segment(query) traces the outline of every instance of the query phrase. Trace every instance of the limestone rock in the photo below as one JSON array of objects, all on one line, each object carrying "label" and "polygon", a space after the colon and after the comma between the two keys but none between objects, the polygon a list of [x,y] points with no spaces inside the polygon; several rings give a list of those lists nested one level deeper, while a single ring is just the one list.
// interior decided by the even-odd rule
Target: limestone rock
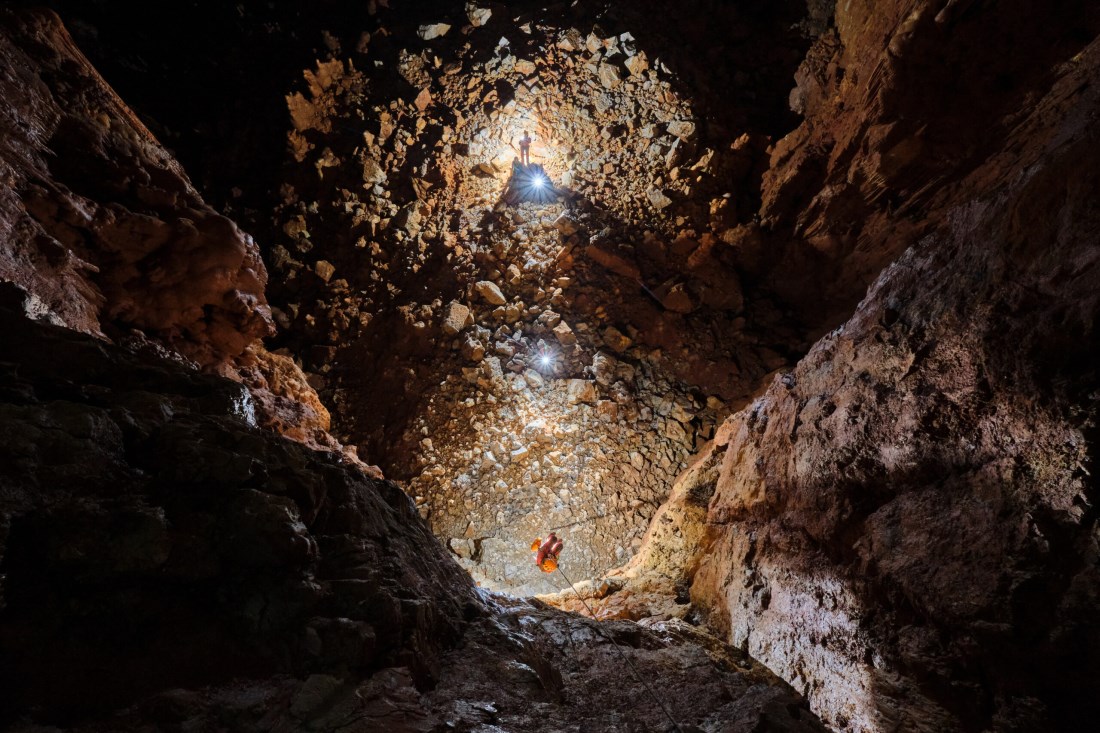
[{"label": "limestone rock", "polygon": [[488,304],[498,306],[506,305],[507,300],[498,286],[491,281],[480,281],[475,284],[475,289],[478,295]]},{"label": "limestone rock", "polygon": [[576,336],[570,326],[563,321],[552,329],[553,334],[562,345],[572,345],[576,343]]},{"label": "limestone rock", "polygon": [[626,351],[633,343],[631,339],[613,326],[608,326],[602,334],[604,342],[609,348],[618,353]]},{"label": "limestone rock", "polygon": [[594,404],[598,399],[598,393],[595,382],[591,380],[575,379],[570,379],[566,381],[567,398],[570,403],[577,404],[581,403],[590,404]]},{"label": "limestone rock", "polygon": [[674,120],[668,124],[667,128],[669,133],[684,141],[688,141],[695,137],[696,130],[696,126],[694,122],[683,120]]},{"label": "limestone rock", "polygon": [[647,191],[647,197],[651,205],[658,211],[665,209],[672,204],[672,200],[661,190],[657,188],[652,188]]},{"label": "limestone rock", "polygon": [[554,222],[555,228],[560,232],[563,237],[568,237],[580,231],[580,225],[567,213],[563,211]]},{"label": "limestone rock", "polygon": [[644,52],[631,56],[625,60],[624,64],[632,76],[638,76],[645,73],[649,67],[647,59]]},{"label": "limestone rock", "polygon": [[485,7],[481,7],[475,2],[468,2],[466,5],[466,11],[469,22],[475,27],[480,27],[486,25],[489,21],[492,15],[492,9]]},{"label": "limestone rock", "polygon": [[474,320],[471,310],[466,306],[457,302],[451,302],[446,307],[444,312],[441,326],[444,333],[448,335],[455,335],[459,333],[468,326],[473,325]]},{"label": "limestone rock", "polygon": [[472,337],[467,337],[463,342],[460,349],[461,353],[465,359],[477,362],[482,360],[485,355],[485,348],[482,342]]},{"label": "limestone rock", "polygon": [[621,83],[621,79],[618,68],[612,64],[608,63],[601,63],[599,67],[599,76],[601,84],[608,89],[613,89]]},{"label": "limestone rock", "polygon": [[609,270],[632,280],[637,280],[642,276],[638,266],[621,255],[596,245],[591,245],[584,251],[591,259]]},{"label": "limestone rock", "polygon": [[661,298],[661,303],[666,309],[677,313],[686,314],[692,312],[696,306],[690,294],[682,283],[674,284]]},{"label": "limestone rock", "polygon": [[335,272],[335,266],[331,263],[325,260],[320,260],[315,263],[314,268],[316,275],[324,281],[328,283]]}]

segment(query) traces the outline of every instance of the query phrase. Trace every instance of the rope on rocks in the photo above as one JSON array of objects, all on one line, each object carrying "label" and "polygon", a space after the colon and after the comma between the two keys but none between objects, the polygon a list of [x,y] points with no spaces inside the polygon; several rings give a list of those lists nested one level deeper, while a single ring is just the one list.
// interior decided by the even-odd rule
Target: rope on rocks
[{"label": "rope on rocks", "polygon": [[581,595],[559,564],[557,571],[568,584],[590,615],[594,622],[596,630],[609,641],[620,657],[627,665],[637,679],[646,689],[668,719],[676,733],[684,733],[664,702],[639,672],[629,657],[612,636],[604,631],[596,617],[594,612]]}]

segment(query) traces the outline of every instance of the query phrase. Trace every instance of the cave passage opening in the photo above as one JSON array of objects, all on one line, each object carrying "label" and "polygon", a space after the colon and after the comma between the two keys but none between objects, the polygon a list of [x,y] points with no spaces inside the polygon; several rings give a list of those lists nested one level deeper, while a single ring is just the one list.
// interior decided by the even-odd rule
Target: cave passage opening
[{"label": "cave passage opening", "polygon": [[[268,347],[298,362],[332,416],[331,434],[406,487],[435,531],[479,581],[505,590],[531,562],[525,546],[549,525],[569,528],[569,557],[577,577],[591,577],[629,560],[676,474],[720,421],[786,360],[776,349],[762,349],[743,323],[766,320],[773,344],[787,339],[771,314],[751,316],[736,273],[716,255],[719,234],[749,220],[757,205],[759,172],[769,138],[794,125],[784,89],[808,42],[793,25],[805,8],[792,0],[761,11],[690,0],[682,13],[648,1],[613,7],[516,2],[468,17],[464,3],[328,7],[326,13],[261,3],[219,8],[209,31],[211,53],[196,58],[188,34],[165,38],[140,3],[75,5],[77,38],[159,137],[172,144],[208,199],[257,235],[270,275],[267,295],[280,332]],[[517,141],[527,131],[532,135],[531,163],[546,173],[548,186],[506,202]],[[496,535],[498,509],[532,508],[506,543]],[[192,28],[199,16],[180,5],[179,27]],[[519,585],[521,592],[550,592],[551,585]],[[708,48],[714,27],[727,31]]]},{"label": "cave passage opening", "polygon": [[[569,532],[567,558],[575,577],[594,577],[629,560],[676,476],[725,415],[745,401],[786,359],[750,332],[755,320],[774,343],[786,339],[774,310],[753,312],[719,235],[751,219],[774,115],[763,125],[752,115],[775,106],[755,94],[800,57],[768,43],[764,57],[753,33],[713,51],[736,54],[737,64],[714,65],[675,40],[705,15],[681,14],[668,26],[641,9],[610,14],[591,8],[493,10],[487,22],[441,16],[443,6],[392,13],[380,4],[377,15],[348,17],[348,28],[325,27],[315,62],[285,97],[290,125],[269,224],[261,221],[260,193],[271,181],[234,180],[245,192],[226,203],[258,233],[270,274],[268,296],[280,333],[268,347],[298,361],[332,417],[331,434],[404,486],[433,530],[480,583],[519,593],[553,592],[530,561],[529,540],[555,527]],[[723,12],[710,20],[746,29],[758,22],[789,42],[786,19]],[[531,134],[530,168],[516,168],[517,140]],[[266,23],[274,43],[296,23]],[[194,129],[236,129],[223,123]]]},{"label": "cave passage opening", "polygon": [[[324,286],[293,294],[297,312],[282,311],[291,327],[305,315],[331,347],[306,346],[304,362],[332,407],[336,433],[403,485],[435,533],[480,584],[519,595],[560,592],[532,563],[529,544],[554,529],[568,542],[564,561],[574,577],[592,578],[624,564],[638,551],[651,519],[689,458],[711,434],[739,391],[749,393],[772,365],[745,354],[731,324],[746,307],[734,273],[710,254],[716,229],[734,224],[741,186],[729,173],[751,176],[749,160],[760,153],[743,134],[732,145],[719,125],[712,132],[667,65],[626,29],[581,31],[550,20],[519,21],[512,27],[468,31],[461,44],[447,37],[394,51],[401,82],[378,83],[384,64],[368,74],[340,61],[322,63],[308,78],[311,94],[291,97],[292,145],[303,173],[282,212],[283,232],[293,235],[285,261],[317,257],[318,242],[335,239],[352,245],[328,250]],[[524,166],[519,141],[530,135],[530,163]],[[308,276],[300,290],[322,285]]]}]

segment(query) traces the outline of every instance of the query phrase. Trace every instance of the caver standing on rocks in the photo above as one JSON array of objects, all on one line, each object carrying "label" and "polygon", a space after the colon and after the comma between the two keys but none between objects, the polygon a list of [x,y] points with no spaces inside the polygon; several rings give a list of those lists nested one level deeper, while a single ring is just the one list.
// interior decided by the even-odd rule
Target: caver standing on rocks
[{"label": "caver standing on rocks", "polygon": [[530,147],[533,141],[527,130],[525,130],[522,137],[519,142],[521,164],[525,166],[530,166]]},{"label": "caver standing on rocks", "polygon": [[557,569],[558,559],[563,547],[563,541],[556,536],[554,532],[550,532],[547,538],[544,542],[537,538],[531,545],[532,551],[536,551],[535,563],[544,573],[552,573]]}]

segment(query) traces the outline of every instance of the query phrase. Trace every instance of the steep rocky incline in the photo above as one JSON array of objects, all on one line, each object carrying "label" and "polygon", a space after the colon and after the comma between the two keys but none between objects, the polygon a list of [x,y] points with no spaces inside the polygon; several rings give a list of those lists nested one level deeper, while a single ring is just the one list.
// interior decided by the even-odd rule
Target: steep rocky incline
[{"label": "steep rocky incline", "polygon": [[1100,294],[1100,141],[1094,124],[1100,105],[1094,79],[1100,66],[1100,41],[1061,66],[1048,92],[1013,122],[1005,147],[959,185],[991,193],[943,214],[943,224],[883,272],[849,321],[822,339],[793,371],[779,376],[765,394],[720,427],[712,444],[680,479],[669,503],[659,511],[636,561],[602,589],[601,614],[623,616],[686,613],[654,594],[691,583],[690,598],[716,629],[803,691],[830,726],[840,730],[1059,731],[1087,728],[1095,718],[1100,627],[1094,615],[1100,592],[1100,553],[1095,472]]},{"label": "steep rocky incline", "polygon": [[0,254],[0,276],[32,292],[37,309],[61,325],[91,333],[141,331],[161,339],[205,366],[239,355],[252,340],[270,333],[270,319],[264,299],[266,271],[253,240],[203,202],[180,167],[85,60],[57,19],[46,15],[5,11],[0,20],[4,99],[2,153],[4,183],[2,207],[5,245]]},{"label": "steep rocky incline", "polygon": [[[385,666],[404,666],[420,685],[437,673],[441,648],[457,641],[465,612],[478,604],[471,583],[424,528],[406,496],[395,486],[370,479],[357,469],[257,429],[250,392],[235,382],[194,372],[174,361],[121,349],[63,329],[37,324],[7,309],[3,314],[0,489],[0,551],[3,585],[0,623],[2,715],[30,714],[45,721],[64,722],[102,714],[176,687],[230,684],[236,678],[340,669],[362,672]],[[20,308],[19,296],[9,288],[4,297]]]}]

